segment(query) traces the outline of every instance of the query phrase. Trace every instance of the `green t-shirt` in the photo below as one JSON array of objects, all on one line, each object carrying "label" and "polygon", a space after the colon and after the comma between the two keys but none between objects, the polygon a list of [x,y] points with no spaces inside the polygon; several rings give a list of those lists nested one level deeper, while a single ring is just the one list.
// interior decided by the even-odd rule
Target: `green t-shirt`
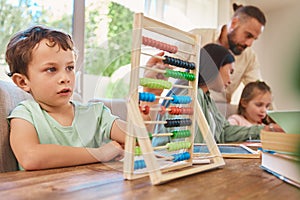
[{"label": "green t-shirt", "polygon": [[[41,144],[55,144],[67,146],[80,147],[86,147],[95,148],[100,146],[104,143],[108,143],[110,140],[110,133],[113,121],[118,117],[112,115],[109,109],[99,102],[95,103],[82,104],[78,102],[72,101],[75,113],[73,121],[71,126],[62,126],[44,110],[40,107],[38,103],[33,100],[27,100],[20,103],[11,113],[8,118],[8,120],[15,118],[20,118],[32,123],[36,130]],[[22,132],[21,132],[17,134],[27,134]]]}]

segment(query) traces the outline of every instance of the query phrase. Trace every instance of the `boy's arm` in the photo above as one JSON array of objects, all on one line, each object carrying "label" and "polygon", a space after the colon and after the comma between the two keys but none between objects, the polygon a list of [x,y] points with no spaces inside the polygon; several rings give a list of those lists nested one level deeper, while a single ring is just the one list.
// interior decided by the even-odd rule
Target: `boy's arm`
[{"label": "boy's arm", "polygon": [[125,121],[118,119],[117,119],[113,122],[110,135],[111,136],[111,140],[116,141],[121,144],[123,145],[125,144],[125,140],[127,129],[127,123]]},{"label": "boy's arm", "polygon": [[[124,121],[119,119],[116,119],[113,123],[111,130],[110,137],[111,135],[111,140],[115,141],[124,146],[125,142],[125,138],[127,133],[127,122]],[[157,112],[154,112],[149,115],[142,115],[144,121],[145,119],[146,121],[156,119]],[[149,132],[153,132],[153,125],[146,125],[146,127]],[[155,114],[155,118],[154,116]]]},{"label": "boy's arm", "polygon": [[[62,167],[79,165],[98,162],[100,161],[104,162],[112,159],[117,157],[123,153],[122,149],[118,143],[109,143],[99,148],[91,148],[77,147],[65,146],[54,144],[40,144],[36,131],[33,125],[25,120],[16,118],[15,118],[10,121],[11,126],[10,139],[11,146],[16,157],[18,161],[25,170],[37,170],[42,169]],[[110,148],[114,146],[117,148]]]}]

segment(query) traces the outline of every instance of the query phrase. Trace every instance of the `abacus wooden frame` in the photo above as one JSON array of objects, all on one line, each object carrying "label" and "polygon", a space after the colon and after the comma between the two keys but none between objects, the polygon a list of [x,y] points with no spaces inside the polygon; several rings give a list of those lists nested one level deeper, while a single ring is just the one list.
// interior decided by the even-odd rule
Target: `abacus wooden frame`
[{"label": "abacus wooden frame", "polygon": [[[223,166],[225,163],[217,146],[201,108],[197,100],[197,85],[198,81],[199,55],[201,43],[198,36],[191,34],[144,16],[143,13],[136,13],[134,17],[131,66],[130,96],[127,103],[128,111],[127,119],[128,125],[125,144],[124,173],[124,179],[130,180],[146,176],[149,176],[152,184],[155,185],[163,183],[174,179]],[[154,154],[153,148],[146,128],[138,106],[139,104],[138,90],[139,82],[139,72],[142,40],[142,30],[144,29],[162,35],[193,46],[194,52],[193,61],[196,65],[196,69],[191,71],[196,75],[196,80],[188,83],[194,88],[189,90],[189,94],[192,99],[192,105],[195,109],[192,119],[192,124],[197,124],[201,131],[210,153],[213,157],[210,163],[206,164],[193,166],[193,140],[195,133],[195,126],[191,126],[191,135],[189,139],[192,144],[188,151],[190,152],[191,158],[185,162],[185,164],[173,167],[161,169]],[[147,168],[147,172],[140,174],[134,174],[134,150],[137,140],[141,149]]]}]

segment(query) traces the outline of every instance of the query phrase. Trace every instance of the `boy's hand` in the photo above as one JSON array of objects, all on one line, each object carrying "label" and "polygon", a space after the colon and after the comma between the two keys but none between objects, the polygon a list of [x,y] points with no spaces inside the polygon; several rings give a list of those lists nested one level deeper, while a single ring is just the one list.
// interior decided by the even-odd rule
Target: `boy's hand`
[{"label": "boy's hand", "polygon": [[112,142],[107,143],[91,152],[94,157],[101,162],[107,162],[113,160],[117,161],[122,159],[124,156],[124,151],[121,145],[115,141],[110,141]]}]

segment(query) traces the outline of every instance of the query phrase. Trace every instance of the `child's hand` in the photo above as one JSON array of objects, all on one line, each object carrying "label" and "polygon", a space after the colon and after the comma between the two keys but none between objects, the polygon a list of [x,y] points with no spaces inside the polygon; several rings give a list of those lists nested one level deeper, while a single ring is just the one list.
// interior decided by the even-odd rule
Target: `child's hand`
[{"label": "child's hand", "polygon": [[277,132],[285,132],[278,124],[270,123],[270,124],[264,127],[265,132],[266,131]]},{"label": "child's hand", "polygon": [[121,160],[124,156],[124,151],[121,145],[115,141],[112,141],[96,149],[96,151],[92,151],[92,155],[98,160],[101,162],[107,162],[113,160]]},{"label": "child's hand", "polygon": [[[155,57],[151,57],[146,64],[146,67],[150,67],[149,68],[161,70],[172,69],[172,68],[170,65],[166,64],[163,63],[162,59],[157,58]],[[144,77],[147,78],[157,79],[164,80],[168,80],[168,77],[164,76],[164,73],[161,73],[154,70],[146,69],[145,69],[144,73]],[[162,92],[163,91],[162,89],[158,89],[144,88],[144,91],[147,92],[154,93],[154,94],[159,96]],[[156,54],[156,56],[160,56],[160,57],[164,55],[164,52],[159,52],[161,53]]]}]

